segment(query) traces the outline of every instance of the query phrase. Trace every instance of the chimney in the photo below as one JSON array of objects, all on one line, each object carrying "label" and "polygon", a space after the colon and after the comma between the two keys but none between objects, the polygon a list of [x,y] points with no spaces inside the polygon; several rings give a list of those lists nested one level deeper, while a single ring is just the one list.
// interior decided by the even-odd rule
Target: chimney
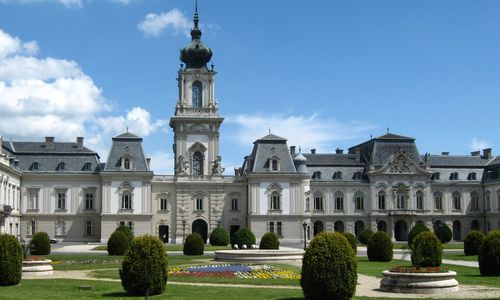
[{"label": "chimney", "polygon": [[471,156],[480,156],[480,151],[473,151],[472,153],[471,151]]},{"label": "chimney", "polygon": [[441,155],[446,156],[450,155],[449,154],[449,152],[442,152]]},{"label": "chimney", "polygon": [[46,149],[54,149],[54,137],[45,137],[45,143]]},{"label": "chimney", "polygon": [[310,152],[311,150],[311,154],[316,154],[316,149],[311,149]]},{"label": "chimney", "polygon": [[337,153],[335,154],[343,154],[343,149],[336,148],[335,152]]},{"label": "chimney", "polygon": [[150,166],[151,158],[146,158],[146,160],[148,171],[150,168]]},{"label": "chimney", "polygon": [[83,149],[83,142],[84,138],[82,137],[77,137],[76,140],[77,145],[77,149]]},{"label": "chimney", "polygon": [[295,153],[296,146],[290,146],[290,154],[292,155],[296,154]]},{"label": "chimney", "polygon": [[356,148],[355,151],[355,158],[357,162],[360,162],[361,154],[360,148]]},{"label": "chimney", "polygon": [[487,149],[483,149],[483,158],[490,159],[492,158],[492,148],[485,148]]}]

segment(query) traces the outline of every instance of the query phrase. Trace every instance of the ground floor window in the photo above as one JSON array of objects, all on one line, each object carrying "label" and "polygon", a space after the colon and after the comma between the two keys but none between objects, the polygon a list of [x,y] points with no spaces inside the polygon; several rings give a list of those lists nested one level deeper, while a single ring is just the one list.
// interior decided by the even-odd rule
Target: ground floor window
[{"label": "ground floor window", "polygon": [[92,222],[91,220],[87,220],[86,222],[85,220],[85,235],[87,236],[91,236],[92,234]]},{"label": "ground floor window", "polygon": [[133,231],[134,224],[133,221],[120,221],[119,225],[120,224],[122,226],[127,226]]}]

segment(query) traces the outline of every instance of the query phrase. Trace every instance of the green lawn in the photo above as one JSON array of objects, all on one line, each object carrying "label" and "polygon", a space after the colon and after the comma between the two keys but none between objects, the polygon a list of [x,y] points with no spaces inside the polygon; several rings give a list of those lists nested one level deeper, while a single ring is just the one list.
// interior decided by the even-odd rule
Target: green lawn
[{"label": "green lawn", "polygon": [[[230,250],[232,248],[229,246],[217,246],[205,245],[205,246],[204,250],[207,251],[226,250]],[[167,251],[183,251],[183,245],[181,244],[166,244],[165,246],[167,249]],[[107,250],[107,246],[106,245],[102,245],[94,248],[91,250]]]},{"label": "green lawn", "polygon": [[118,268],[121,264],[123,256],[96,255],[88,255],[82,254],[80,255],[49,255],[44,257],[53,260],[53,266],[54,270],[82,270],[97,269]]},{"label": "green lawn", "polygon": [[[450,243],[442,244],[444,250],[445,249],[462,249],[464,248],[463,243],[457,242],[453,242],[455,243]],[[408,245],[407,242],[396,242],[398,243],[393,243],[393,248],[396,249],[408,249]]]},{"label": "green lawn", "polygon": [[473,255],[467,256],[462,253],[444,253],[442,258],[444,259],[455,260],[469,261],[473,261],[477,262],[478,260],[478,255]]}]

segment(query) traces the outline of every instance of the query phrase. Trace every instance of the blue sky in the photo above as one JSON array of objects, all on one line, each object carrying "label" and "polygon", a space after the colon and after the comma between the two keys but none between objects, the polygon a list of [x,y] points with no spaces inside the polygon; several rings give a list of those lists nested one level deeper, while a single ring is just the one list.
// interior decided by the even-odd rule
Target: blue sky
[{"label": "blue sky", "polygon": [[[214,50],[213,62],[217,71],[216,94],[221,114],[226,118],[221,128],[221,151],[227,171],[241,164],[244,155],[250,154],[253,140],[271,132],[289,138],[289,145],[301,146],[304,152],[316,147],[319,152],[331,152],[337,147],[345,149],[390,130],[394,133],[415,137],[420,152],[462,154],[488,147],[500,146],[498,130],[500,123],[500,1],[341,1],[324,0],[310,1],[262,0],[247,1],[200,0],[199,6],[204,42]],[[43,136],[54,135],[58,141],[72,141],[78,135],[86,136],[85,143],[105,158],[108,153],[112,136],[123,132],[127,125],[131,131],[144,137],[145,152],[152,157],[154,171],[160,173],[172,173],[172,132],[167,123],[174,110],[177,97],[176,73],[179,67],[179,50],[189,42],[188,33],[192,23],[194,0],[0,0],[0,131],[4,139],[43,140]]]}]

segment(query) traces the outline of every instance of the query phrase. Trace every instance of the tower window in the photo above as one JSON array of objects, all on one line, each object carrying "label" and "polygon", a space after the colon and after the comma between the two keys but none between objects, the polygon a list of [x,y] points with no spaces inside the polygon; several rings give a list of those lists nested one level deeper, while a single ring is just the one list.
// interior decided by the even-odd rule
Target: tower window
[{"label": "tower window", "polygon": [[201,152],[197,151],[193,154],[193,175],[198,176],[204,175],[203,174],[203,155]]},{"label": "tower window", "polygon": [[130,159],[128,158],[124,158],[123,165],[124,169],[129,170],[130,168]]},{"label": "tower window", "polygon": [[272,170],[274,171],[278,171],[278,161],[276,159],[272,159]]},{"label": "tower window", "polygon": [[194,81],[192,87],[192,103],[193,107],[197,108],[201,108],[202,106],[202,85],[200,81]]}]

